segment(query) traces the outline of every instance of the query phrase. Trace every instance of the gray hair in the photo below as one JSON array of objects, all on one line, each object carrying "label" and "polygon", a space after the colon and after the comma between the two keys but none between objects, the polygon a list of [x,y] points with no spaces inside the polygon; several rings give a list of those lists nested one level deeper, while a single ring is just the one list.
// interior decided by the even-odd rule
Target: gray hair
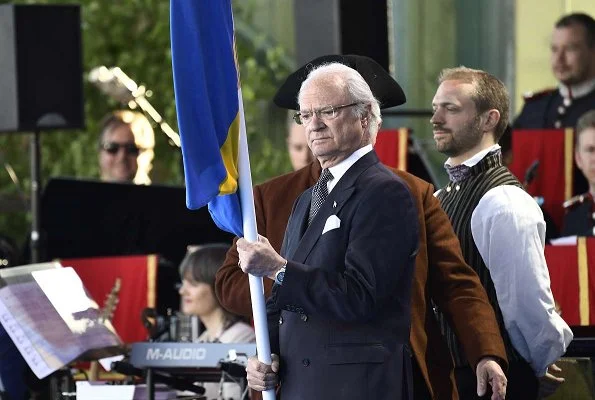
[{"label": "gray hair", "polygon": [[[370,137],[370,143],[374,144],[378,130],[382,121],[379,102],[375,97],[368,84],[360,74],[356,70],[341,63],[327,63],[312,69],[302,84],[298,96],[298,103],[300,103],[303,88],[312,80],[322,77],[329,79],[333,79],[336,85],[345,89],[350,95],[352,102],[360,103],[353,107],[353,111],[358,118],[364,118],[367,114],[369,117],[369,122],[367,126],[367,132]],[[367,105],[371,105],[368,113]]]},{"label": "gray hair", "polygon": [[579,146],[578,145],[578,141],[581,133],[585,130],[591,128],[595,128],[595,108],[583,114],[578,120],[575,133],[575,145]]}]

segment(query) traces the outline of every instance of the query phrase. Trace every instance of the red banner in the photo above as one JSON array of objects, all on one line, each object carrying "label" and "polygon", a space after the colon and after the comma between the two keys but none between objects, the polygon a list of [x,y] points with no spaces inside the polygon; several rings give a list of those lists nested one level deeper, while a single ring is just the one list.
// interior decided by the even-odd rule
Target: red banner
[{"label": "red banner", "polygon": [[543,197],[543,208],[551,217],[558,229],[561,229],[564,212],[562,205],[564,201],[572,197],[573,187],[573,129],[553,129],[551,130],[514,130],[512,136],[512,149],[513,159],[509,167],[511,171],[521,182],[525,184],[525,176],[530,167],[538,161],[535,177],[527,187],[528,193],[533,196]]},{"label": "red banner", "polygon": [[551,282],[551,287],[555,300],[561,311],[562,318],[570,325],[581,326],[595,325],[595,307],[590,306],[595,299],[595,238],[578,237],[576,245],[565,245],[559,246],[547,245],[545,251]]},{"label": "red banner", "polygon": [[408,149],[409,129],[407,128],[401,128],[397,129],[379,130],[374,148],[380,160],[384,165],[401,170],[407,171],[407,161]]},{"label": "red banner", "polygon": [[119,293],[119,300],[112,321],[117,332],[123,342],[129,343],[147,340],[147,333],[141,321],[141,311],[147,307],[155,307],[157,266],[157,257],[153,255],[146,255],[142,256],[129,256],[75,259],[64,259],[60,260],[63,266],[71,266],[77,272],[88,291],[101,309],[117,278],[121,279],[121,285]]}]

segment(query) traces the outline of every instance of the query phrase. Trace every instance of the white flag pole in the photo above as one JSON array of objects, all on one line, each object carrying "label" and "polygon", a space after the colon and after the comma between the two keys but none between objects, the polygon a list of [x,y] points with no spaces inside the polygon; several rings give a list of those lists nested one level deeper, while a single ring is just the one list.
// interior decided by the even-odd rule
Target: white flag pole
[{"label": "white flag pole", "polygon": [[[256,242],[258,238],[253,195],[251,173],[242,97],[241,88],[238,91],[240,121],[239,138],[239,194],[243,219],[243,228],[244,238],[250,242]],[[271,355],[264,294],[263,278],[249,274],[249,280],[258,357],[259,361],[271,365]],[[264,400],[275,400],[275,391],[272,389],[262,392]]]}]

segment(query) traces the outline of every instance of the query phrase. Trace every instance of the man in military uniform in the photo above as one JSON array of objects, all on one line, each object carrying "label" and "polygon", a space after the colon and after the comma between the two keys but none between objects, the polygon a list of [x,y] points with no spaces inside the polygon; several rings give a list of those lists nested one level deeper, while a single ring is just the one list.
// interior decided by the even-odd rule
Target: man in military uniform
[{"label": "man in military uniform", "polygon": [[595,204],[593,198],[595,191],[595,108],[585,114],[579,119],[576,129],[575,152],[575,160],[578,167],[589,183],[589,191],[580,195],[574,197],[564,203],[566,210],[562,235],[595,236]]},{"label": "man in military uniform", "polygon": [[526,102],[520,114],[514,122],[514,129],[534,129],[575,127],[578,119],[581,115],[595,107],[595,21],[591,16],[581,13],[574,13],[563,17],[557,21],[552,35],[551,50],[551,66],[554,75],[559,82],[558,88],[552,89],[529,95],[524,98]]},{"label": "man in military uniform", "polygon": [[[525,96],[525,105],[513,125],[513,129],[547,129],[575,127],[579,117],[595,107],[595,21],[591,16],[581,13],[573,13],[563,17],[556,22],[551,41],[551,65],[553,73],[559,83],[558,88],[546,90]],[[587,190],[588,186],[580,172],[575,167],[574,176],[574,193],[581,193]]]}]

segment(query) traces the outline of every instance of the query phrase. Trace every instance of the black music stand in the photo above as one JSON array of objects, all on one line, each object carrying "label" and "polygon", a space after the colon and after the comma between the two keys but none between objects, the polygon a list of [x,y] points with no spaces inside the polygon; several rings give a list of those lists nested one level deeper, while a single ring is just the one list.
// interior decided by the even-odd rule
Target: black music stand
[{"label": "black music stand", "polygon": [[129,184],[59,178],[50,180],[43,193],[41,204],[41,227],[46,259],[145,254],[158,254],[163,261],[159,267],[157,294],[160,314],[165,314],[166,308],[179,309],[179,299],[174,286],[178,279],[178,266],[185,254],[188,245],[221,242],[231,243],[232,235],[217,228],[213,222],[206,207],[198,210],[187,210],[185,203],[185,189],[181,187],[153,185],[147,186]]}]

